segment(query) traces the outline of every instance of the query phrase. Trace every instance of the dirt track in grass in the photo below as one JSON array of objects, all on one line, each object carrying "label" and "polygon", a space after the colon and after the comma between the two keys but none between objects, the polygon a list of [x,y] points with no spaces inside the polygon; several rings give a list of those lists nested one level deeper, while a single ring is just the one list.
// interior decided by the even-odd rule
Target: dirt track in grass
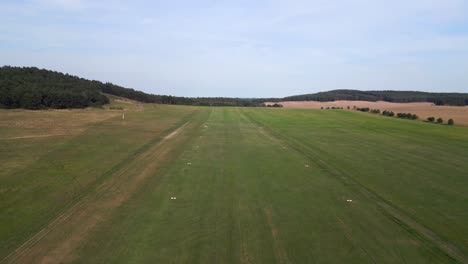
[{"label": "dirt track in grass", "polygon": [[48,225],[0,262],[5,263],[60,263],[74,261],[74,251],[100,223],[109,217],[112,211],[132,196],[144,183],[147,178],[152,176],[160,165],[166,160],[174,145],[180,144],[184,141],[184,136],[179,136],[190,123],[185,123],[166,136],[143,153],[137,156],[126,165],[114,173],[112,177],[98,185],[95,190],[84,197],[68,210],[60,215]]}]

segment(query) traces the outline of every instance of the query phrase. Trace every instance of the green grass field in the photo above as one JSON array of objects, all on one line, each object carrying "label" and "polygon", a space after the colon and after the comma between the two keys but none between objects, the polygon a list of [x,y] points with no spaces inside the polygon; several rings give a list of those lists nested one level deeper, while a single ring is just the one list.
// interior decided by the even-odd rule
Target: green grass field
[{"label": "green grass field", "polygon": [[48,111],[0,110],[0,263],[347,263],[468,263],[468,128],[436,125],[343,110],[306,110],[255,108],[222,108],[146,105],[113,101],[117,105],[127,108],[124,120],[120,110],[96,109],[65,111]]}]

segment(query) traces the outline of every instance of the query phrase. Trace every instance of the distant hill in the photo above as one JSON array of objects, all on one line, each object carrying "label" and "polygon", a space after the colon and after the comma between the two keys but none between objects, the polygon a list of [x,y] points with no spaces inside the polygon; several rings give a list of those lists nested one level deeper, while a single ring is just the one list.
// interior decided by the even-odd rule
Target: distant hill
[{"label": "distant hill", "polygon": [[320,101],[353,100],[398,102],[432,102],[438,105],[468,105],[468,93],[435,93],[404,91],[369,91],[347,90],[336,90],[311,94],[299,95],[282,98],[239,98],[217,97],[181,97],[150,94],[108,83],[103,83],[99,81],[93,81],[63,73],[30,67],[15,67],[5,66],[0,68],[0,108],[19,108],[34,109],[57,108],[82,108],[92,106],[102,106],[110,101],[103,93],[122,97],[142,102],[151,103],[208,106],[260,106],[265,102],[294,101]]},{"label": "distant hill", "polygon": [[169,104],[186,105],[209,106],[256,106],[260,105],[264,101],[261,99],[248,99],[240,98],[218,97],[182,97],[163,95],[158,95],[150,94],[139,91],[132,89],[122,87],[108,83],[107,82],[103,88],[102,87],[102,92],[109,94],[127,98],[142,102],[151,103]]},{"label": "distant hill", "polygon": [[285,97],[281,101],[333,101],[340,100],[363,101],[382,101],[403,103],[408,102],[431,102],[437,105],[454,105],[459,106],[468,105],[468,93],[435,93],[412,91],[370,91],[348,90],[333,90],[331,91]]},{"label": "distant hill", "polygon": [[18,108],[35,109],[56,108],[60,109],[67,108],[82,108],[90,106],[100,106],[109,102],[107,97],[103,93],[114,95],[142,102],[151,103],[191,105],[216,106],[256,106],[260,104],[260,100],[249,99],[218,97],[211,98],[207,97],[193,98],[150,94],[116,85],[110,83],[103,83],[99,81],[93,81],[63,73],[41,69],[34,67],[15,67],[5,66],[0,68],[0,108]]}]

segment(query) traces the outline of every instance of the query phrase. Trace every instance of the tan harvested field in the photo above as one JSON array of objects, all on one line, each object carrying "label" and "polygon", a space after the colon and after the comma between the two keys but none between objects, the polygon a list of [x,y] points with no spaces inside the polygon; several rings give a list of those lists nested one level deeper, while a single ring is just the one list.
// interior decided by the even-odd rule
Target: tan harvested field
[{"label": "tan harvested field", "polygon": [[353,106],[360,107],[368,107],[372,109],[380,109],[381,111],[388,110],[397,113],[412,113],[418,115],[423,121],[428,117],[434,116],[435,118],[442,117],[445,123],[450,118],[454,119],[456,124],[459,125],[468,126],[468,107],[448,106],[437,106],[431,103],[394,103],[382,101],[373,102],[365,101],[348,101],[342,100],[340,101],[327,102],[309,101],[290,101],[278,102],[286,108],[304,108],[319,109],[322,107],[342,107],[346,109],[349,105],[353,109]]}]

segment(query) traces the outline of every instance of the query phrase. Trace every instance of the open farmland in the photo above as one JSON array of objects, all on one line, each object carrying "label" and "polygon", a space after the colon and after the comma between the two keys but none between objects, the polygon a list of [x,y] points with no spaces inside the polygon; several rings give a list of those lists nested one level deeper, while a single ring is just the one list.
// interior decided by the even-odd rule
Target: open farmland
[{"label": "open farmland", "polygon": [[[432,103],[423,102],[405,103],[396,103],[381,101],[374,102],[366,101],[352,101],[338,100],[336,101],[325,102],[313,101],[291,101],[277,102],[287,108],[312,109],[317,109],[329,107],[342,107],[346,109],[348,106],[352,108],[355,106],[361,108],[368,107],[372,109],[377,109],[391,111],[398,113],[410,113],[418,115],[421,119],[425,120],[429,117],[436,117],[434,118],[442,117],[446,121],[451,118],[454,119],[457,125],[468,126],[468,106],[437,106]],[[273,104],[272,102],[267,104]]]},{"label": "open farmland", "polygon": [[468,128],[456,126],[441,126],[344,110],[282,109],[257,108],[166,106],[113,100],[112,106],[125,110],[96,109],[55,111],[0,110],[0,263],[393,263],[467,263],[468,245]]}]

